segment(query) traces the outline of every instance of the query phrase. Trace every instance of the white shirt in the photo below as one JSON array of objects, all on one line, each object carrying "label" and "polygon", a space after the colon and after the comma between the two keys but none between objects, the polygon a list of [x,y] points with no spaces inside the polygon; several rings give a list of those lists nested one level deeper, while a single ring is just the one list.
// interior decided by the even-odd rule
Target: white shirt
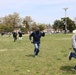
[{"label": "white shirt", "polygon": [[72,47],[75,48],[76,48],[76,32],[72,37]]}]

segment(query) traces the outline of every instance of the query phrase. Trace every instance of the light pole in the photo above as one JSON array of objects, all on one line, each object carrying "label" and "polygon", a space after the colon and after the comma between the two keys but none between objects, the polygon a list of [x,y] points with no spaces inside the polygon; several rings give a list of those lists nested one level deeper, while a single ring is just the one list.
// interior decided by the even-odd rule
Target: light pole
[{"label": "light pole", "polygon": [[68,8],[63,8],[65,11],[65,23],[64,21],[65,29],[65,35],[67,32],[67,25],[66,16],[66,12]]},{"label": "light pole", "polygon": [[74,21],[75,25],[76,27],[76,16]]}]

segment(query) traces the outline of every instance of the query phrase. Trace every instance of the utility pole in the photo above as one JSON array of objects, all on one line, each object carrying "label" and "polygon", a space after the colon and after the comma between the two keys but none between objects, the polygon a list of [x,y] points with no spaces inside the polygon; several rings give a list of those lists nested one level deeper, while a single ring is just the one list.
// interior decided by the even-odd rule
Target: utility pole
[{"label": "utility pole", "polygon": [[66,16],[66,12],[68,8],[63,8],[65,11],[65,23],[64,21],[65,28],[65,32],[64,32],[66,35],[67,31],[67,23]]}]

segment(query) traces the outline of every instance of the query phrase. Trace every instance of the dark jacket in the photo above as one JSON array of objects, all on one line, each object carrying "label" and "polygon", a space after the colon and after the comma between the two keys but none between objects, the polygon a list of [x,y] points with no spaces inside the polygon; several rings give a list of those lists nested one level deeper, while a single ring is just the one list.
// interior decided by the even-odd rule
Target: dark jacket
[{"label": "dark jacket", "polygon": [[20,38],[21,36],[22,38],[22,32],[18,32]]},{"label": "dark jacket", "polygon": [[43,32],[37,31],[35,31],[31,33],[29,37],[29,38],[31,41],[33,36],[33,43],[37,43],[40,44],[40,40],[41,36],[45,36],[45,33]]},{"label": "dark jacket", "polygon": [[18,33],[14,32],[12,33],[14,38],[17,38],[17,34]]}]

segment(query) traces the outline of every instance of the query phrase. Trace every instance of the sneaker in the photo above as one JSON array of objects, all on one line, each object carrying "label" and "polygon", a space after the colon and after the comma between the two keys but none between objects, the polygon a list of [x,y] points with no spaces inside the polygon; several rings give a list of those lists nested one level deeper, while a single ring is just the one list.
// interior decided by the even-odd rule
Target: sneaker
[{"label": "sneaker", "polygon": [[74,70],[76,70],[76,66],[74,66]]},{"label": "sneaker", "polygon": [[69,55],[68,59],[71,60],[72,56],[72,52],[70,52]]},{"label": "sneaker", "polygon": [[37,55],[34,56],[37,57]]}]

